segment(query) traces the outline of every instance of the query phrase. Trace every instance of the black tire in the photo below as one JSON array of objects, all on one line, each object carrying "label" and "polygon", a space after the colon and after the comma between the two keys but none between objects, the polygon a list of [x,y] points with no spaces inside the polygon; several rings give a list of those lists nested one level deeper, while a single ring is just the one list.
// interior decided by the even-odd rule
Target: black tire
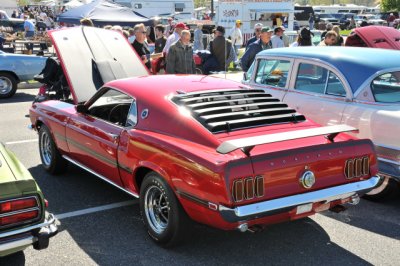
[{"label": "black tire", "polygon": [[399,189],[399,185],[396,180],[393,179],[387,176],[385,176],[383,181],[381,185],[376,188],[363,196],[363,198],[364,198],[371,201],[380,201],[384,199],[389,198],[390,196],[395,194]]},{"label": "black tire", "polygon": [[[140,210],[143,221],[151,238],[159,245],[165,247],[172,247],[178,245],[183,242],[185,236],[190,226],[191,222],[174,193],[165,180],[155,172],[150,172],[145,177],[140,189]],[[162,208],[166,208],[163,211]]]},{"label": "black tire", "polygon": [[0,98],[7,98],[11,97],[16,93],[17,87],[17,81],[15,77],[12,74],[8,73],[0,72]]},{"label": "black tire", "polygon": [[57,147],[47,126],[42,125],[39,131],[39,150],[42,164],[46,171],[52,174],[60,174],[65,172],[67,166],[67,162],[61,155]]}]

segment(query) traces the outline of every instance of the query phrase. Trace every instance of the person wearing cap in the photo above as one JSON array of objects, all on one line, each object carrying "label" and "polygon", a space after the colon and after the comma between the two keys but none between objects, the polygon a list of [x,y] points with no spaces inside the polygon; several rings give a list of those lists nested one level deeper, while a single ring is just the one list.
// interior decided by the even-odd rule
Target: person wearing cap
[{"label": "person wearing cap", "polygon": [[[226,71],[227,66],[234,60],[235,54],[233,46],[230,40],[227,40],[224,35],[225,33],[225,28],[222,26],[217,26],[214,34],[214,38],[209,44],[208,50],[209,50],[218,63],[218,66],[214,68],[214,65],[212,71]],[[209,73],[207,64],[205,68],[205,73]]]},{"label": "person wearing cap", "polygon": [[254,37],[253,37],[247,41],[246,46],[246,50],[247,50],[250,44],[256,41],[260,38],[261,32],[261,28],[262,30],[263,24],[261,23],[256,23],[254,26]]},{"label": "person wearing cap", "polygon": [[233,46],[234,46],[236,55],[238,54],[238,49],[242,46],[243,42],[243,40],[242,33],[240,28],[242,24],[241,20],[236,20],[235,23],[235,27],[233,27],[231,31],[229,36],[230,36]]},{"label": "person wearing cap", "polygon": [[188,29],[184,23],[180,22],[175,25],[174,33],[170,35],[167,39],[166,43],[163,50],[164,53],[168,54],[169,49],[171,45],[179,40],[181,35],[181,32]]},{"label": "person wearing cap", "polygon": [[280,48],[284,47],[284,43],[282,39],[283,33],[283,31],[281,27],[276,27],[274,30],[274,34],[271,38],[272,49],[273,48]]},{"label": "person wearing cap", "polygon": [[193,57],[193,52],[192,48],[190,44],[191,34],[189,30],[182,30],[180,39],[176,43],[172,44],[167,55],[166,73],[171,74],[195,74],[195,63]]},{"label": "person wearing cap", "polygon": [[250,45],[249,47],[245,52],[241,59],[241,64],[242,70],[246,72],[249,69],[255,58],[256,54],[263,50],[270,49],[272,48],[271,39],[271,38],[273,31],[271,28],[267,27],[262,27],[261,32],[260,39]]}]

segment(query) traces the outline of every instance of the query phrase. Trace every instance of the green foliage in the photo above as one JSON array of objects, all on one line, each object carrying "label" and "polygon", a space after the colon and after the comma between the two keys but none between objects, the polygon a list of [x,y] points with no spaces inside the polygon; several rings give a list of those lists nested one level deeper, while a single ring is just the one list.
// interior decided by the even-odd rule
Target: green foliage
[{"label": "green foliage", "polygon": [[400,0],[381,0],[381,9],[386,12],[391,11],[399,11],[400,9]]}]

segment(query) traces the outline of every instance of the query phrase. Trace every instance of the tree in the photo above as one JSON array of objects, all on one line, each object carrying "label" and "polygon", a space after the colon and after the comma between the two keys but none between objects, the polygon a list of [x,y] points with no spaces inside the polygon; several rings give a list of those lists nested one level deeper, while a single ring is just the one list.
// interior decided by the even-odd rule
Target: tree
[{"label": "tree", "polygon": [[389,11],[399,11],[400,7],[400,0],[381,0],[381,3],[380,3],[382,11],[388,12]]}]

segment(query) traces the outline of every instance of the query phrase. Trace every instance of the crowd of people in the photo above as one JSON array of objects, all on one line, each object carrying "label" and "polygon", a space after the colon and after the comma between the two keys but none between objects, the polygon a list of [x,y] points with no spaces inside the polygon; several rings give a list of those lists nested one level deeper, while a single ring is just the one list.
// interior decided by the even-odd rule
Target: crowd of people
[{"label": "crowd of people", "polygon": [[[261,19],[254,26],[254,36],[245,43],[241,29],[242,23],[239,19],[227,34],[225,27],[217,25],[209,38],[205,41],[202,24],[198,24],[191,32],[185,23],[177,23],[170,18],[167,25],[160,25],[156,20],[152,26],[147,27],[143,24],[138,24],[127,30],[117,25],[110,25],[103,28],[121,32],[127,39],[148,69],[155,74],[163,69],[166,73],[177,74],[191,74],[198,73],[195,62],[195,57],[198,56],[201,60],[201,72],[207,74],[214,72],[226,71],[231,64],[234,69],[248,70],[253,62],[257,53],[263,50],[285,47],[312,46],[312,30],[314,26],[314,17],[311,13],[309,21],[309,27],[304,27],[300,30],[296,39],[293,43],[289,43],[289,39],[285,34],[285,27],[278,23],[272,28],[263,25]],[[36,31],[41,22],[46,30],[56,27],[51,10],[46,8],[23,8],[20,12],[15,11],[12,16],[25,18],[24,24],[25,38],[32,38],[35,33],[35,26],[31,21],[36,18]],[[344,45],[344,40],[340,33],[340,28],[328,23],[325,30],[322,34],[319,46]],[[93,22],[89,19],[81,19],[81,26],[94,26]],[[239,58],[239,51],[243,47],[244,55]]]}]

